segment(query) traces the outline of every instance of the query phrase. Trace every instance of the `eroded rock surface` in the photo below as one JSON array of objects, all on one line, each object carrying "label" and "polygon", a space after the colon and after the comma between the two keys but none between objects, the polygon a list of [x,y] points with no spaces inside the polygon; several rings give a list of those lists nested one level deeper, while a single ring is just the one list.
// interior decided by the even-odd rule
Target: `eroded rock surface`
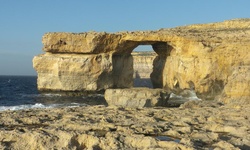
[{"label": "eroded rock surface", "polygon": [[140,88],[131,88],[127,89],[107,89],[105,92],[105,99],[107,102],[109,106],[116,106],[123,107],[138,108],[148,107],[161,106],[167,106],[167,102],[169,98],[170,94],[162,89],[158,89]]},{"label": "eroded rock surface", "polygon": [[135,108],[129,108],[97,106],[92,106],[69,108],[47,109],[38,109],[0,112],[0,149],[97,149],[173,149],[190,150],[199,149],[203,150],[220,149],[237,149],[248,150],[250,147],[250,113],[249,104],[243,105],[223,105],[219,103],[207,101],[191,101],[178,108],[145,108],[141,109]]},{"label": "eroded rock surface", "polygon": [[153,70],[153,64],[154,60],[157,56],[158,55],[154,52],[134,52],[132,53],[133,61],[133,68],[134,72],[133,75],[134,83],[134,87],[147,87],[151,88],[153,87],[150,75],[152,74]]},{"label": "eroded rock surface", "polygon": [[[73,54],[93,59],[93,55],[104,55],[108,56],[109,60],[101,63],[95,60],[92,63],[93,67],[100,67],[94,78],[90,77],[90,81],[97,82],[103,79],[107,79],[107,83],[104,82],[98,89],[98,83],[91,83],[89,89],[84,86],[79,87],[75,80],[80,82],[84,81],[74,77],[68,81],[68,76],[77,76],[78,72],[71,68],[76,68],[74,64],[74,58],[68,67],[68,75],[64,74],[59,74],[56,68],[47,67],[52,69],[47,69],[40,60],[41,56],[33,58],[34,66],[38,73],[38,86],[40,90],[48,89],[49,90],[93,90],[98,90],[117,87],[129,87],[133,86],[133,62],[129,57],[134,48],[140,45],[152,45],[153,48],[157,55],[153,63],[154,68],[151,77],[152,83],[154,87],[166,89],[178,93],[185,89],[195,90],[198,96],[203,99],[213,99],[217,96],[221,96],[221,100],[225,102],[229,102],[228,97],[231,85],[243,83],[243,78],[235,75],[235,68],[250,65],[250,55],[249,51],[250,43],[250,19],[236,19],[217,23],[203,24],[186,26],[169,29],[163,29],[156,31],[143,31],[127,32],[107,33],[103,32],[69,33],[46,33],[43,37],[44,51],[53,55],[59,54],[67,57]],[[238,90],[234,91],[234,98],[245,96],[245,101],[249,103],[249,84],[247,83]],[[72,86],[67,89],[58,87],[58,80],[62,85],[69,84],[66,82],[71,82]],[[115,75],[115,81],[111,85],[109,81],[110,73]],[[49,79],[53,76],[50,85],[46,82],[39,82],[43,79]],[[89,74],[88,72],[84,78],[88,78]],[[60,59],[61,62],[69,60]],[[245,75],[248,76],[249,69]],[[45,61],[48,58],[44,56]],[[59,55],[58,59],[63,57]],[[83,65],[86,62],[82,61]]]},{"label": "eroded rock surface", "polygon": [[249,103],[250,99],[249,94],[250,96],[250,65],[240,65],[242,66],[237,66],[234,70],[231,76],[229,76],[228,81],[229,79],[229,83],[227,83],[225,87],[221,96],[220,95],[220,100],[226,103],[236,103],[244,105],[245,103]]},{"label": "eroded rock surface", "polygon": [[60,54],[54,54],[46,53],[46,54],[35,56],[33,65],[37,70],[38,76],[38,80],[37,82],[39,90],[50,90],[61,91],[59,90],[66,91],[80,91],[82,90],[91,91],[97,90],[104,87],[101,86],[106,86],[108,87],[113,85],[114,80],[112,77],[112,56],[103,54],[90,55],[86,55],[66,54],[68,55]]}]

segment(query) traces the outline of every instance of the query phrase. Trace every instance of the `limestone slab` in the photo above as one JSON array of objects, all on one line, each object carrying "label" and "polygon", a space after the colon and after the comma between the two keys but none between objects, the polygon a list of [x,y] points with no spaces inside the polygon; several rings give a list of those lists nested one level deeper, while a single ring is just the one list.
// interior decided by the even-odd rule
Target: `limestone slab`
[{"label": "limestone slab", "polygon": [[115,106],[128,107],[135,108],[151,107],[158,106],[166,106],[170,94],[165,91],[166,90],[160,89],[159,89],[139,88],[131,88],[127,89],[107,89],[105,92],[105,98],[109,106]]}]

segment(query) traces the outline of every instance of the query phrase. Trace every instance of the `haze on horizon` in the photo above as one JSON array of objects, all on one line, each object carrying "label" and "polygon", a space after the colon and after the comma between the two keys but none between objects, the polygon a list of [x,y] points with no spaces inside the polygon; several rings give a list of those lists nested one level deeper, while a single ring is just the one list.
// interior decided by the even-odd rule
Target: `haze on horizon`
[{"label": "haze on horizon", "polygon": [[196,0],[188,1],[178,0],[172,1],[160,0],[154,1],[150,0],[138,1],[131,0],[123,1],[112,0],[104,1],[88,1],[74,0],[76,1],[56,0],[53,1],[49,0],[38,1],[28,0],[23,1],[15,0],[10,1],[1,1],[0,6],[0,75],[36,75],[35,71],[32,67],[32,58],[36,55],[43,53],[41,39],[44,33],[49,32],[75,32],[98,31],[112,32],[123,31],[148,30],[157,30],[161,28],[168,28],[185,25],[201,23],[219,22],[232,19],[241,18],[250,18],[249,8],[250,1],[246,0],[238,0],[237,2],[233,0],[216,0],[204,1]]}]

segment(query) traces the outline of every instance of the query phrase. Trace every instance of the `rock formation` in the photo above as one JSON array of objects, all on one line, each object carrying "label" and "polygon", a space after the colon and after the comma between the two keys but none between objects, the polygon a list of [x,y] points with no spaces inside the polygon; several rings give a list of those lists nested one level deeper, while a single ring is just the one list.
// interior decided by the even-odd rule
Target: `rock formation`
[{"label": "rock formation", "polygon": [[150,78],[150,74],[153,72],[153,64],[155,57],[156,59],[157,54],[154,52],[134,52],[132,53],[133,61],[133,67],[134,71],[133,75],[134,81],[134,87],[147,87],[152,88],[153,86]]},{"label": "rock formation", "polygon": [[161,106],[167,106],[167,102],[169,97],[169,93],[162,89],[158,89],[140,88],[131,88],[127,89],[107,89],[105,92],[105,99],[107,102],[109,106],[116,106],[123,107],[138,108],[148,107]]},{"label": "rock formation", "polygon": [[[177,93],[185,89],[195,90],[198,96],[204,99],[212,99],[217,96],[225,102],[233,101],[243,96],[245,100],[249,101],[249,94],[250,84],[249,75],[250,55],[249,51],[250,43],[250,19],[237,19],[219,23],[215,23],[185,26],[168,29],[161,29],[157,31],[145,31],[127,32],[109,33],[103,32],[99,33],[95,32],[77,33],[46,33],[43,37],[42,41],[44,46],[43,49],[46,53],[42,55],[35,56],[33,60],[34,67],[38,74],[38,90],[45,90],[74,91],[95,91],[104,90],[108,88],[128,88],[133,86],[133,59],[130,53],[139,45],[152,45],[153,49],[157,54],[153,64],[154,67],[151,76],[152,83],[155,87],[173,91]],[[246,68],[238,70],[243,73],[237,73],[237,68]],[[236,85],[241,88],[236,89],[234,85]]]},{"label": "rock formation", "polygon": [[231,102],[241,104],[249,103],[250,97],[250,66],[240,66],[235,68],[231,76],[229,76],[228,80],[230,81],[225,87],[222,94],[221,99],[221,101],[223,101],[227,103]]},{"label": "rock formation", "polygon": [[223,149],[230,150],[249,150],[250,146],[250,105],[222,105],[218,103],[209,101],[190,101],[179,108],[146,108],[142,109],[138,108],[127,108],[108,106],[86,106],[70,108],[38,109],[0,112],[0,149],[5,150],[34,150],[63,149],[78,150],[92,149],[115,150],[156,149],[173,150],[209,150],[213,149],[218,150]]},{"label": "rock formation", "polygon": [[112,66],[111,59],[110,55],[101,54],[93,55],[87,54],[89,55],[71,54],[57,54],[45,53],[47,54],[40,55],[35,57],[33,65],[37,69],[38,75],[38,86],[39,90],[54,90],[71,91],[92,90],[96,90],[100,88],[100,86],[105,86],[102,88],[108,87],[113,84],[113,79],[110,75],[112,72]]}]

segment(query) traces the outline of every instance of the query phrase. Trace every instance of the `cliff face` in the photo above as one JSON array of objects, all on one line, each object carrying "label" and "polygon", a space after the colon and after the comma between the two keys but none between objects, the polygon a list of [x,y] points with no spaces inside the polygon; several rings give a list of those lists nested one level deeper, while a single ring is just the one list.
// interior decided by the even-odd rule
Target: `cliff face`
[{"label": "cliff face", "polygon": [[234,68],[233,71],[233,73],[229,76],[228,81],[224,89],[221,98],[220,96],[222,102],[223,100],[225,103],[234,102],[240,103],[242,104],[249,103],[250,97],[250,66],[248,65],[242,65],[244,66],[239,66]]},{"label": "cliff face", "polygon": [[133,61],[133,67],[134,71],[133,75],[134,83],[134,87],[148,87],[152,88],[153,86],[152,84],[150,75],[153,71],[153,62],[157,55],[155,52],[134,52],[132,53]]},{"label": "cliff face", "polygon": [[[113,79],[110,75],[112,71],[112,58],[108,55],[103,54],[95,55],[88,55],[66,54],[55,54],[48,53],[41,55],[34,57],[33,65],[36,69],[38,74],[38,80],[37,82],[39,90],[70,91],[80,91],[84,90],[88,91],[93,90],[97,90],[102,85],[109,86],[113,86]],[[105,76],[101,74],[106,74]]]},{"label": "cliff face", "polygon": [[[151,77],[154,87],[160,87],[172,91],[179,92],[184,89],[192,89],[196,91],[197,95],[203,98],[208,99],[218,96],[222,100],[226,102],[233,101],[239,97],[245,96],[249,98],[250,81],[249,77],[250,55],[249,51],[250,43],[250,19],[241,19],[239,20],[231,20],[219,23],[204,24],[187,26],[168,29],[163,29],[156,31],[139,31],[135,32],[101,33],[92,32],[82,33],[46,33],[43,37],[43,50],[47,53],[37,56],[33,59],[34,67],[38,73],[38,88],[41,90],[66,90],[64,91],[87,90],[93,91],[116,87],[133,87],[133,60],[131,54],[134,48],[140,45],[151,45],[157,54],[153,62],[153,70]],[[141,70],[140,63],[136,62]],[[241,87],[237,89],[234,85]]]}]

